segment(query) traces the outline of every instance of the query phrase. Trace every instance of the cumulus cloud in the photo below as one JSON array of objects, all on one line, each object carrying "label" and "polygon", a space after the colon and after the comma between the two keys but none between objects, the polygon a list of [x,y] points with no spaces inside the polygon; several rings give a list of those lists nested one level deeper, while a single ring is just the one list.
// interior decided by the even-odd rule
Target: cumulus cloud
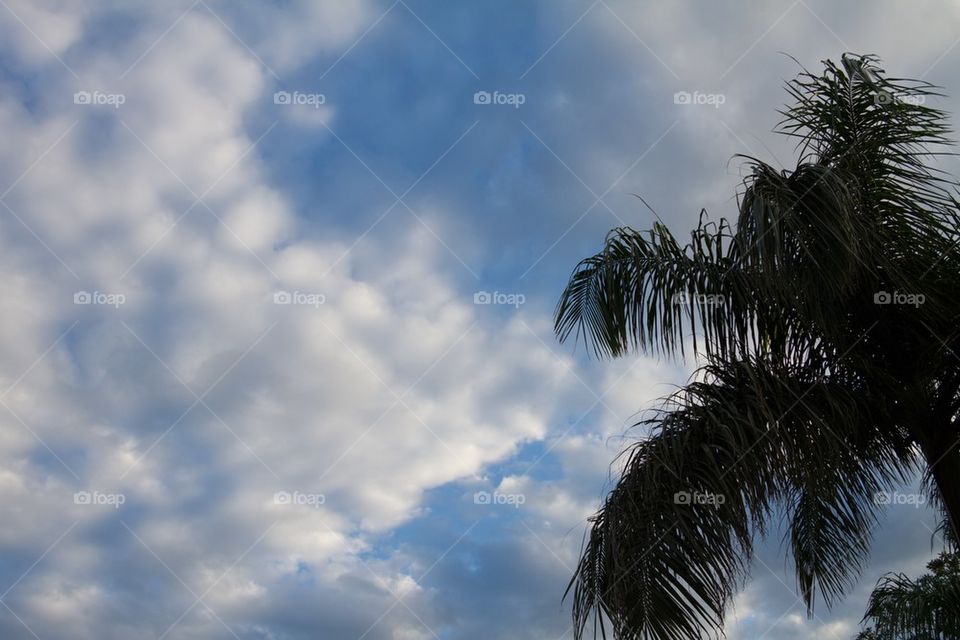
[{"label": "cumulus cloud", "polygon": [[[837,42],[802,5],[803,33],[780,21],[723,84],[714,77],[778,17],[771,7],[737,20],[725,10],[676,3],[638,10],[628,3],[601,5],[552,50],[549,46],[587,7],[568,15],[545,5],[531,9],[544,58],[529,70],[529,112],[461,112],[475,86],[442,92],[452,73],[474,82],[457,50],[487,78],[454,13],[431,34],[425,6],[362,2],[295,2],[246,6],[210,0],[132,7],[116,3],[8,2],[0,9],[1,73],[0,260],[4,331],[0,336],[0,499],[4,505],[2,637],[199,638],[429,638],[442,631],[456,638],[555,638],[568,631],[567,613],[558,605],[586,523],[618,469],[611,461],[638,413],[685,379],[690,365],[637,359],[595,364],[553,343],[549,307],[570,266],[637,202],[628,194],[652,189],[662,202],[729,204],[731,181],[715,173],[756,122],[771,121],[783,69],[763,62],[773,44],[834,55]],[[790,609],[791,590],[758,569],[758,579],[740,596],[733,633],[746,637],[761,624],[785,638],[851,631],[866,591],[836,617],[810,621]],[[379,202],[340,197],[377,191],[382,161],[364,164],[377,145],[344,134],[362,108],[371,136],[397,131],[381,148],[402,150],[384,173],[444,184],[385,215]],[[370,83],[372,99],[353,104],[318,81],[346,54],[360,56],[373,39],[389,45],[368,52],[359,68],[385,71]],[[293,172],[319,167],[320,195],[306,202],[262,152],[310,148]],[[886,566],[921,566],[925,520],[913,512],[896,520],[917,553],[880,546],[871,579]],[[441,83],[412,92],[395,77],[434,54],[443,59]],[[671,99],[675,90],[714,90],[730,93],[722,109],[680,111]],[[499,287],[507,271],[528,301],[518,307],[473,304],[475,291]],[[868,48],[870,29],[892,32],[898,13],[838,34]],[[599,194],[610,183],[610,207],[577,221],[587,191],[580,178]],[[583,43],[610,68],[610,84],[580,64]],[[935,64],[934,45],[917,52],[883,41],[912,65]],[[636,106],[656,105],[645,128],[622,127]],[[452,137],[420,129],[444,118],[455,124]],[[615,82],[639,58],[646,77]],[[408,141],[442,145],[426,159]],[[663,214],[680,226],[691,218],[678,209]],[[810,4],[831,25],[844,17]],[[712,27],[735,26],[739,41]],[[685,166],[697,186],[678,182]]]},{"label": "cumulus cloud", "polygon": [[[396,263],[385,265],[336,241],[298,239],[296,220],[283,196],[267,183],[254,150],[257,140],[242,121],[270,89],[269,72],[211,11],[190,11],[143,54],[129,74],[129,59],[154,38],[160,15],[113,48],[128,55],[108,58],[80,51],[69,57],[83,84],[68,80],[35,97],[46,105],[40,114],[9,94],[0,106],[3,129],[11,134],[3,152],[4,174],[17,182],[6,196],[3,292],[11,307],[4,331],[4,503],[14,505],[3,531],[3,543],[27,559],[47,553],[47,560],[11,589],[5,635],[74,633],[86,637],[157,637],[197,598],[203,599],[178,622],[173,637],[219,637],[231,630],[256,638],[317,628],[361,634],[371,611],[388,609],[395,595],[417,600],[422,587],[387,559],[364,560],[377,536],[419,514],[424,491],[472,474],[546,434],[549,415],[534,413],[530,405],[548,405],[564,383],[562,364],[517,319],[491,320],[442,271],[436,238],[420,227],[395,240]],[[340,47],[362,24],[339,10],[321,16],[306,5],[272,25],[278,46],[263,54],[286,67],[305,44]],[[53,38],[58,51],[82,46],[82,16],[60,14],[37,35]],[[375,637],[427,637],[424,623],[391,615]],[[74,103],[75,89],[124,99]],[[319,610],[306,603],[326,596],[331,606]],[[44,21],[36,10],[23,19]]]}]

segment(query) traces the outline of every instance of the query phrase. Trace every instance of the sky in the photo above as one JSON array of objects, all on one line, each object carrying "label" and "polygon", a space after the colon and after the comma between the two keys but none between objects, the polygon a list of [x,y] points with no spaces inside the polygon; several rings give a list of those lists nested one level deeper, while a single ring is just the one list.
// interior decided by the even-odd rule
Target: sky
[{"label": "sky", "polygon": [[[655,216],[634,195],[641,195],[680,238],[705,209],[714,218],[735,216],[742,152],[788,168],[796,161],[791,143],[772,132],[785,102],[784,80],[848,51],[879,54],[892,76],[923,78],[946,87],[938,107],[960,113],[960,6],[952,2],[655,2],[631,0],[323,0],[122,2],[115,0],[0,0],[0,322],[0,636],[6,639],[401,640],[560,640],[572,638],[569,607],[561,601],[591,515],[616,479],[615,454],[641,434],[630,428],[640,413],[688,379],[696,364],[638,355],[600,363],[552,334],[552,310],[576,261],[597,251],[611,227],[650,228]],[[806,616],[776,532],[759,548],[750,579],[731,609],[725,632],[732,639],[850,638],[855,635],[870,589],[885,571],[920,572],[929,556],[935,519],[907,485],[877,527],[871,562],[847,599]]]}]

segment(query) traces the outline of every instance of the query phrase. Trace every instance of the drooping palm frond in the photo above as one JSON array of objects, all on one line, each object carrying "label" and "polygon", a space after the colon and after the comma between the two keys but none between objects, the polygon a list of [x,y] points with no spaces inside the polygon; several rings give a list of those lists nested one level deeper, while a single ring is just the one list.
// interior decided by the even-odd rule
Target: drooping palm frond
[{"label": "drooping palm frond", "polygon": [[634,348],[644,348],[666,353],[683,349],[682,338],[691,330],[705,339],[709,350],[722,353],[735,349],[734,344],[748,340],[749,314],[739,310],[752,307],[753,287],[730,271],[734,266],[725,247],[733,239],[729,226],[710,224],[702,218],[701,224],[692,234],[692,241],[683,247],[662,224],[656,224],[646,236],[625,228],[614,230],[608,235],[605,248],[600,254],[585,260],[577,267],[558,305],[556,329],[562,341],[574,334],[590,344],[599,355],[619,356]]},{"label": "drooping palm frond", "polygon": [[[777,503],[787,510],[790,542],[802,594],[811,608],[817,589],[829,602],[851,583],[865,557],[876,505],[874,494],[905,478],[914,467],[914,454],[909,444],[883,425],[890,420],[867,402],[859,390],[804,367],[785,371],[756,361],[716,362],[703,368],[707,380],[688,385],[644,424],[654,427],[654,434],[628,450],[624,473],[593,522],[591,533],[571,585],[577,638],[583,637],[592,616],[600,629],[607,618],[617,639],[710,637],[722,624],[724,612],[745,576],[755,534],[762,534]],[[827,425],[862,424],[861,430],[836,429]]]}]

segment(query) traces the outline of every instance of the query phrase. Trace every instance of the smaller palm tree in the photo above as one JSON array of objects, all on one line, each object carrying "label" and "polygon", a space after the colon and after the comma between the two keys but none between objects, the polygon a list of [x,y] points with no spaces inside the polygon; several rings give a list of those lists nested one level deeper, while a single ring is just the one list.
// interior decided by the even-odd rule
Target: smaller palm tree
[{"label": "smaller palm tree", "polygon": [[927,564],[928,573],[913,581],[902,573],[889,574],[881,578],[871,595],[864,621],[873,625],[858,635],[857,640],[946,640],[960,637],[960,556],[955,540],[945,523],[941,529],[945,532],[946,548],[938,556]]}]

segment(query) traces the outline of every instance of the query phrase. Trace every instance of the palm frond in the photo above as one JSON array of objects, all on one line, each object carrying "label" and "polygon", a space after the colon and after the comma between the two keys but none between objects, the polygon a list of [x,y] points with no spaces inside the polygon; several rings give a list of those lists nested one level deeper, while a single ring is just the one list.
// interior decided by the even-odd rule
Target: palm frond
[{"label": "palm frond", "polygon": [[[866,558],[876,511],[875,494],[905,480],[926,459],[928,471],[960,434],[960,370],[948,352],[960,353],[960,208],[955,181],[929,164],[950,143],[946,114],[923,103],[938,91],[926,83],[887,77],[872,56],[845,56],[839,65],[826,61],[822,75],[804,72],[787,86],[794,105],[784,110],[780,131],[798,140],[799,161],[793,170],[781,171],[750,157],[735,222],[709,222],[703,212],[689,242],[681,243],[660,223],[647,233],[619,227],[609,234],[601,251],[577,265],[556,309],[555,329],[560,340],[583,340],[599,356],[620,356],[634,350],[682,356],[689,336],[696,356],[704,358],[703,381],[689,384],[644,424],[654,435],[627,449],[623,474],[594,519],[572,582],[573,618],[578,640],[593,618],[595,633],[605,634],[605,621],[619,640],[710,637],[720,632],[727,604],[746,576],[755,537],[767,531],[772,513],[783,513],[799,590],[810,613],[818,599],[831,606],[855,581]],[[929,482],[932,497],[960,523],[960,499],[940,475]],[[923,296],[919,304],[877,304],[893,292]],[[685,504],[677,496],[723,496],[723,503]]]},{"label": "palm frond", "polygon": [[937,640],[960,637],[960,555],[945,553],[928,565],[932,572],[914,580],[901,573],[887,575],[880,579],[871,595],[864,621],[869,621],[873,626],[872,631],[876,640],[898,640],[908,638],[915,640]]},{"label": "palm frond", "polygon": [[786,505],[802,595],[811,607],[817,589],[829,599],[843,593],[865,557],[875,507],[874,494],[904,477],[912,467],[912,452],[902,443],[888,438],[889,430],[877,428],[867,442],[857,442],[848,431],[834,433],[822,425],[846,421],[883,421],[856,392],[820,375],[812,380],[806,367],[791,371],[772,369],[756,361],[716,362],[703,368],[707,381],[693,383],[669,399],[663,410],[641,424],[655,428],[654,434],[628,450],[624,474],[593,521],[590,535],[572,583],[576,637],[581,639],[592,614],[604,614],[618,639],[711,637],[721,628],[726,607],[745,576],[755,535],[764,533],[776,504]]}]

